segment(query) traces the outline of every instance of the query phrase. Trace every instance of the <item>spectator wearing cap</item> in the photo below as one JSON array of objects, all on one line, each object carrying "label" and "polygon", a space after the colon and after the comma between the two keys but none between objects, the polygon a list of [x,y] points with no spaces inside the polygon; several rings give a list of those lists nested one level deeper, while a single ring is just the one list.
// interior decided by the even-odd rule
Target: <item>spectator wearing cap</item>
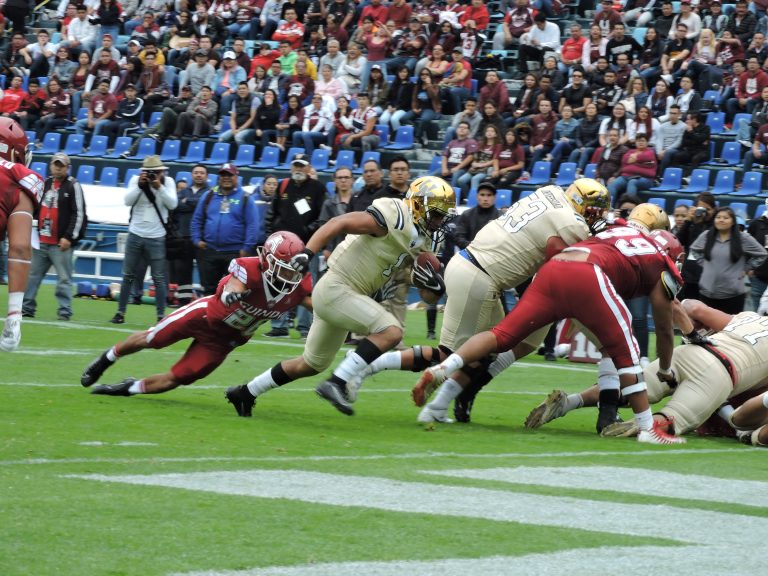
[{"label": "spectator wearing cap", "polygon": [[246,72],[242,67],[237,64],[234,52],[230,50],[224,53],[221,67],[217,70],[211,85],[215,96],[220,103],[220,110],[227,111],[231,108],[232,102],[235,98],[238,84],[247,80]]},{"label": "spectator wearing cap", "polygon": [[235,258],[251,255],[261,236],[261,226],[255,204],[249,200],[242,188],[238,183],[238,168],[230,163],[225,163],[219,170],[218,184],[200,198],[192,218],[190,229],[192,240],[197,249],[197,259],[200,266],[201,280],[204,293],[208,295],[215,293],[220,278],[227,274],[230,261]]},{"label": "spectator wearing cap", "polygon": [[101,43],[104,36],[108,34],[114,39],[119,35],[121,25],[123,24],[124,16],[121,6],[114,0],[100,0],[99,5],[92,14],[92,18],[97,19],[99,24],[99,43]]},{"label": "spectator wearing cap", "polygon": [[219,142],[229,142],[233,140],[239,144],[249,144],[253,142],[255,133],[254,123],[258,107],[260,103],[259,98],[249,91],[247,82],[243,81],[238,84],[235,98],[232,102],[230,116],[230,128],[224,131],[219,138]]},{"label": "spectator wearing cap", "polygon": [[192,134],[193,138],[198,138],[207,136],[210,132],[217,115],[218,106],[213,97],[212,89],[208,86],[204,86],[200,91],[199,95],[195,96],[188,106],[186,111],[180,114],[174,130],[173,137],[180,138],[184,135]]},{"label": "spectator wearing cap", "polygon": [[283,16],[285,20],[280,24],[272,35],[271,39],[280,42],[286,41],[290,43],[293,49],[297,49],[302,45],[305,30],[303,24],[297,20],[297,13],[295,8],[286,8]]},{"label": "spectator wearing cap", "polygon": [[39,246],[33,250],[32,261],[29,279],[22,306],[22,315],[26,317],[34,317],[37,309],[36,297],[40,286],[49,268],[52,266],[56,269],[57,279],[55,294],[58,304],[58,320],[69,320],[72,315],[72,295],[71,284],[74,246],[84,236],[87,221],[85,203],[82,188],[75,178],[69,175],[70,159],[65,153],[57,153],[52,156],[50,164],[51,175],[45,181],[38,219]]},{"label": "spectator wearing cap", "polygon": [[125,323],[125,315],[132,286],[137,279],[140,281],[144,278],[137,278],[137,271],[143,262],[149,264],[155,288],[156,315],[158,320],[163,319],[167,293],[165,270],[166,264],[166,254],[165,245],[166,229],[170,211],[176,208],[178,202],[174,180],[167,175],[167,169],[157,155],[151,155],[144,159],[139,175],[132,177],[128,185],[124,201],[126,206],[131,207],[128,236],[123,263],[123,275],[117,312],[110,322],[116,324]]},{"label": "spectator wearing cap", "polygon": [[311,98],[311,103],[304,108],[303,123],[300,131],[293,133],[293,147],[303,147],[307,155],[311,157],[316,145],[324,144],[327,140],[327,136],[329,131],[333,125],[333,116],[323,104],[323,96],[316,94]]},{"label": "spectator wearing cap", "polygon": [[90,54],[95,50],[97,39],[98,27],[92,23],[88,18],[88,11],[85,5],[79,4],[76,9],[76,17],[70,23],[68,28],[66,42],[59,43],[59,47],[63,46],[68,49],[71,55],[75,56],[84,50]]},{"label": "spectator wearing cap", "polygon": [[144,104],[143,100],[137,97],[137,90],[135,84],[128,84],[125,88],[125,97],[118,104],[117,110],[113,119],[110,119],[102,131],[109,139],[110,147],[114,146],[115,139],[119,136],[124,136],[139,129],[141,124]]},{"label": "spectator wearing cap", "polygon": [[203,49],[197,49],[194,54],[194,61],[189,63],[186,68],[180,75],[180,87],[189,86],[194,94],[198,94],[203,86],[208,86],[212,85],[216,72],[215,67],[208,62],[207,54]]},{"label": "spectator wearing cap", "polygon": [[[685,24],[687,28],[686,38],[693,41],[697,40],[702,28],[701,19],[699,15],[692,10],[691,1],[689,0],[682,0],[680,6],[680,12],[673,20],[673,26],[676,26],[680,24]],[[748,40],[741,39],[743,43],[747,43]],[[754,13],[752,16],[754,20]],[[749,35],[751,38],[751,31]]]},{"label": "spectator wearing cap", "polygon": [[103,129],[107,127],[109,120],[113,118],[118,106],[118,104],[115,96],[109,92],[110,86],[110,81],[106,79],[102,79],[98,84],[97,93],[91,98],[87,115],[87,117],[77,121],[75,125],[77,134],[85,134],[87,130],[92,130],[93,135],[99,135]]}]

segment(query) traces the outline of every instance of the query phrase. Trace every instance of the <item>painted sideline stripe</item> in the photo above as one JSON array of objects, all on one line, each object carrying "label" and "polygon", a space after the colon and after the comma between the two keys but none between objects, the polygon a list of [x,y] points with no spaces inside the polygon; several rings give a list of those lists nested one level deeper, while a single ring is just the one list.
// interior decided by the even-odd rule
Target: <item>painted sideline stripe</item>
[{"label": "painted sideline stripe", "polygon": [[592,466],[574,467],[522,467],[511,468],[438,470],[422,472],[431,475],[499,481],[515,484],[527,484],[561,488],[607,491],[691,500],[712,501],[749,506],[768,507],[768,482],[726,479],[690,474],[685,474],[636,468]]},{"label": "painted sideline stripe", "polygon": [[630,451],[604,451],[525,453],[484,453],[436,452],[363,455],[357,456],[338,455],[316,456],[275,456],[253,457],[234,456],[200,457],[159,457],[87,458],[37,458],[17,460],[0,460],[0,466],[91,464],[97,463],[110,464],[232,462],[312,462],[345,461],[411,460],[452,458],[497,459],[515,459],[530,458],[535,459],[622,456],[654,457],[699,454],[732,454],[738,450],[751,450],[747,447],[735,444],[733,448],[723,449],[677,449]]},{"label": "painted sideline stripe", "polygon": [[[479,558],[424,561],[358,562],[328,563],[241,570],[211,570],[180,573],[174,573],[168,576],[415,576],[466,576],[470,575],[499,576],[519,575],[523,576],[540,575],[594,576],[600,574],[619,574],[623,576],[649,576],[655,574],[701,575],[716,574],[716,566],[728,563],[717,555],[728,554],[725,550],[697,547],[680,547],[676,548],[645,546],[641,547],[605,547],[569,550],[543,554],[531,554],[518,557],[502,556]],[[756,576],[751,567],[744,566],[734,560],[732,565],[725,566],[722,573],[731,576]]]}]

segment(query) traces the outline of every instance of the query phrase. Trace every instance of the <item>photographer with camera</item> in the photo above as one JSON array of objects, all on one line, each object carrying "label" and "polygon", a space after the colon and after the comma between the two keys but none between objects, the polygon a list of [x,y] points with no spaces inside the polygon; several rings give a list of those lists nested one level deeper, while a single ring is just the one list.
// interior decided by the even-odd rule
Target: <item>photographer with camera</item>
[{"label": "photographer with camera", "polygon": [[699,280],[702,272],[701,267],[696,260],[690,257],[690,246],[702,233],[712,228],[714,224],[713,220],[717,205],[715,198],[712,194],[704,192],[696,196],[694,200],[694,204],[690,207],[688,217],[676,234],[686,252],[689,256],[685,259],[682,270],[682,276],[685,282],[681,292],[678,296],[680,300],[687,298],[700,299],[699,288]]},{"label": "photographer with camera", "polygon": [[166,228],[170,211],[176,208],[178,202],[175,181],[166,175],[166,168],[157,155],[147,156],[143,162],[140,174],[130,180],[125,198],[125,204],[131,207],[128,239],[126,245],[123,266],[123,275],[118,310],[110,322],[116,324],[125,323],[125,315],[131,288],[135,278],[137,266],[142,259],[149,264],[155,287],[155,296],[158,320],[163,319],[167,289],[165,271],[166,250],[165,246]]}]

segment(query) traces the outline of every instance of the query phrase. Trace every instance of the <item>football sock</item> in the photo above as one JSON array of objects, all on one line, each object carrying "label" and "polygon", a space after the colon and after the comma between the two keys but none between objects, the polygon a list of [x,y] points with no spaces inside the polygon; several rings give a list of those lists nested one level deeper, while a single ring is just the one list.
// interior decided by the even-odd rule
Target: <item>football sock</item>
[{"label": "football sock", "polygon": [[131,385],[128,390],[129,394],[133,395],[138,394],[143,394],[145,391],[144,380],[138,380]]},{"label": "football sock", "polygon": [[653,426],[653,416],[652,412],[650,408],[642,412],[633,414],[640,430],[650,430]]},{"label": "football sock", "polygon": [[619,390],[620,386],[618,373],[613,362],[610,358],[602,358],[598,364],[598,388],[601,390]]},{"label": "football sock", "polygon": [[10,292],[8,298],[8,314],[20,313],[22,309],[23,302],[24,292]]},{"label": "football sock", "polygon": [[719,416],[724,420],[730,425],[733,426],[731,419],[732,415],[735,411],[734,407],[729,404],[725,404],[718,409],[717,414]]},{"label": "football sock", "polygon": [[267,391],[283,385],[291,381],[291,378],[287,375],[282,367],[280,362],[271,369],[264,372],[245,385],[248,390],[255,398]]},{"label": "football sock", "polygon": [[428,403],[429,408],[437,410],[446,410],[454,399],[460,395],[463,389],[456,380],[449,378],[441,385],[432,401]]},{"label": "football sock", "polygon": [[337,384],[344,384],[352,378],[363,371],[372,362],[382,355],[382,351],[368,339],[363,339],[358,345],[354,352],[348,355],[336,369],[332,375],[331,380]]},{"label": "football sock", "polygon": [[566,402],[566,412],[583,407],[584,402],[581,394],[575,393],[577,394],[568,394]]},{"label": "football sock", "polygon": [[384,370],[399,370],[402,364],[401,357],[401,353],[398,351],[391,351],[381,355],[371,363],[365,371],[369,374],[375,374]]},{"label": "football sock", "polygon": [[116,346],[112,346],[106,353],[106,359],[113,363],[118,359],[118,355],[116,351]]},{"label": "football sock", "polygon": [[515,353],[511,350],[498,354],[496,358],[489,366],[487,370],[492,377],[495,377],[507,368],[513,364],[516,360]]}]

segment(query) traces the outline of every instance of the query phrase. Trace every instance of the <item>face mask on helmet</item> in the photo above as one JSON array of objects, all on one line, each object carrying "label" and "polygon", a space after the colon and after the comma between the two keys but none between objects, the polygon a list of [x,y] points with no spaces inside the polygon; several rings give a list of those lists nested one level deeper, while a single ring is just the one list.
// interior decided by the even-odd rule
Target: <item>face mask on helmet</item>
[{"label": "face mask on helmet", "polygon": [[456,207],[455,193],[452,187],[439,177],[428,176],[417,179],[412,183],[406,196],[405,202],[411,212],[414,224],[427,236],[431,238],[436,242],[441,242],[445,235],[447,227],[450,221],[456,214]]},{"label": "face mask on helmet", "polygon": [[263,261],[267,268],[263,275],[268,285],[276,294],[291,294],[303,280],[303,275],[295,270],[289,263],[292,257],[304,250],[304,243],[293,233],[280,231],[274,233],[268,237],[260,251]]},{"label": "face mask on helmet", "polygon": [[610,195],[605,187],[597,181],[591,178],[579,178],[566,190],[565,194],[574,210],[584,218],[592,231],[605,227],[604,215],[610,204]]}]

